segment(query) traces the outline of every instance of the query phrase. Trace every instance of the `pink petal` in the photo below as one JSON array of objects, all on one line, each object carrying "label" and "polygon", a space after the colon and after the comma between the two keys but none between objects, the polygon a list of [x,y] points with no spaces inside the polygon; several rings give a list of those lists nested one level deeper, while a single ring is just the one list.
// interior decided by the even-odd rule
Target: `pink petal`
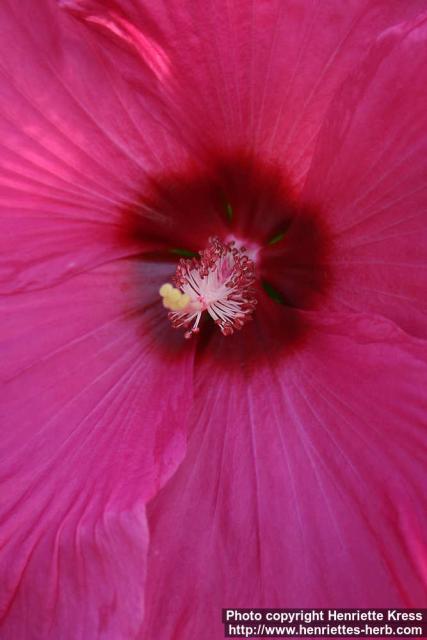
[{"label": "pink petal", "polygon": [[[423,564],[427,553],[425,496],[420,493],[426,479],[422,429],[425,424],[425,408],[419,400],[427,381],[426,346],[380,318],[337,314],[332,318],[315,315],[307,348],[278,361],[266,355],[263,365],[251,368],[250,355],[241,358],[240,367],[223,366],[227,356],[233,351],[232,343],[221,340],[205,352],[197,382],[193,427],[187,456],[175,476],[149,506],[148,517],[151,539],[148,569],[146,625],[140,637],[160,640],[198,638],[216,640],[222,636],[221,607],[421,607],[427,593]],[[247,328],[247,345],[265,346],[254,322],[252,332]]]},{"label": "pink petal", "polygon": [[415,22],[401,25],[385,32],[371,49],[354,74],[350,76],[334,99],[323,128],[304,194],[305,199],[320,204],[334,237],[335,252],[330,264],[335,286],[334,297],[340,307],[383,314],[392,319],[406,330],[417,335],[426,336],[427,286],[427,228],[425,222],[427,203],[426,166],[427,144],[427,25],[425,17]]},{"label": "pink petal", "polygon": [[301,183],[309,165],[318,131],[333,93],[379,32],[401,20],[413,17],[426,3],[419,1],[382,0],[374,3],[370,0],[322,0],[307,2],[216,0],[207,10],[204,3],[179,0],[170,0],[167,4],[148,2],[129,3],[122,0],[60,0],[58,4],[80,18],[99,36],[100,47],[136,82],[136,63],[156,78],[173,126],[184,133],[195,154],[203,146],[230,149],[243,146],[263,155],[283,158],[295,181]]},{"label": "pink petal", "polygon": [[1,408],[2,435],[0,453],[2,460],[2,487],[0,572],[2,579],[0,636],[5,639],[24,640],[30,636],[59,640],[134,637],[142,620],[147,539],[144,503],[155,494],[173,472],[185,452],[185,426],[191,398],[192,345],[178,343],[159,302],[153,299],[153,290],[166,279],[171,267],[121,260],[73,278],[59,286],[10,297],[1,304],[8,311],[2,332],[0,376],[4,381]]},{"label": "pink petal", "polygon": [[123,76],[123,70],[107,64],[100,52],[95,50],[86,29],[47,0],[35,3],[31,0],[24,0],[19,6],[5,1],[0,8],[2,35],[0,42],[1,99],[0,128],[1,161],[0,178],[0,210],[4,225],[0,239],[0,286],[2,291],[36,288],[117,257],[141,251],[141,244],[123,247],[117,240],[117,230],[123,222],[123,210],[135,205],[139,216],[159,217],[159,213],[145,210],[139,204],[139,197],[148,172],[155,173],[172,157],[174,163],[179,156],[172,139],[164,143],[160,99],[155,98],[155,80],[140,67],[138,88],[131,87]]}]

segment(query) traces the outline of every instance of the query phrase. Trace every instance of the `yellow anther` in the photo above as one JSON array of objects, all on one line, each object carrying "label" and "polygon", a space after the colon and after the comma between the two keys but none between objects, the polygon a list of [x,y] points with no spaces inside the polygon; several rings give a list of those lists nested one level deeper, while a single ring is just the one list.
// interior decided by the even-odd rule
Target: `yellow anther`
[{"label": "yellow anther", "polygon": [[177,302],[178,309],[182,310],[183,309],[189,304],[190,300],[190,296],[187,294],[182,294],[182,295],[178,301]]},{"label": "yellow anther", "polygon": [[178,302],[180,299],[182,295],[182,294],[178,289],[174,288],[171,292],[167,294],[167,298],[169,301]]},{"label": "yellow anther", "polygon": [[173,286],[169,283],[165,283],[160,287],[159,292],[160,296],[164,298],[168,296],[173,290]]},{"label": "yellow anther", "polygon": [[169,283],[165,283],[160,287],[159,292],[163,300],[163,306],[168,309],[174,311],[180,311],[184,309],[189,303],[191,299],[189,295],[182,293],[179,289],[174,287]]}]

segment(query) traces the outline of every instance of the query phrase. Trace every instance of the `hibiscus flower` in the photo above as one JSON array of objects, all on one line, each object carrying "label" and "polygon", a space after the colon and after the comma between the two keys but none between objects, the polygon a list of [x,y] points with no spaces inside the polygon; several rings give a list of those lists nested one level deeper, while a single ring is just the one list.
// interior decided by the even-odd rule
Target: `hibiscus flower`
[{"label": "hibiscus flower", "polygon": [[426,281],[426,142],[427,8],[425,0],[215,0],[211,2],[124,0],[5,0],[1,6],[1,223],[2,361],[1,639],[9,640],[183,640],[223,638],[221,607],[415,607],[425,605],[427,573],[425,495]]}]

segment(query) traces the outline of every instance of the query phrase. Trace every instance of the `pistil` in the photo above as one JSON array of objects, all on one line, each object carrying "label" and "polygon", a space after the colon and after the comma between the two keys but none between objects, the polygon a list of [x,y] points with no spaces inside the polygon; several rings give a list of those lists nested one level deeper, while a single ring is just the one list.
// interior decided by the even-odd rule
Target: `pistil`
[{"label": "pistil", "polygon": [[169,318],[173,327],[185,329],[185,337],[189,338],[200,331],[199,324],[203,313],[207,312],[220,329],[223,335],[228,336],[240,329],[250,320],[257,303],[254,287],[255,279],[255,264],[248,256],[245,247],[237,248],[234,241],[225,242],[216,237],[210,237],[207,248],[200,252],[200,258],[180,259],[172,283],[163,284],[159,292],[163,299],[164,306],[169,309]]}]

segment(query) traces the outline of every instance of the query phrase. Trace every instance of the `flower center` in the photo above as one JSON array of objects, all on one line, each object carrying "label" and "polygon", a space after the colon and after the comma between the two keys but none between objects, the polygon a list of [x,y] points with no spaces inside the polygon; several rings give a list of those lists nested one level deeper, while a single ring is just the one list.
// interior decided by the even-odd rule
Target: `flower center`
[{"label": "flower center", "polygon": [[172,281],[174,286],[169,283],[162,285],[159,292],[163,299],[163,304],[169,311],[168,315],[173,328],[186,328],[185,337],[189,338],[195,333],[199,333],[199,323],[203,313],[207,312],[219,327],[223,335],[227,336],[242,328],[251,318],[257,302],[254,296],[255,264],[248,256],[245,247],[237,248],[235,241],[223,242],[217,237],[210,237],[207,248],[199,252],[201,258],[181,259],[178,264],[175,275]]}]

